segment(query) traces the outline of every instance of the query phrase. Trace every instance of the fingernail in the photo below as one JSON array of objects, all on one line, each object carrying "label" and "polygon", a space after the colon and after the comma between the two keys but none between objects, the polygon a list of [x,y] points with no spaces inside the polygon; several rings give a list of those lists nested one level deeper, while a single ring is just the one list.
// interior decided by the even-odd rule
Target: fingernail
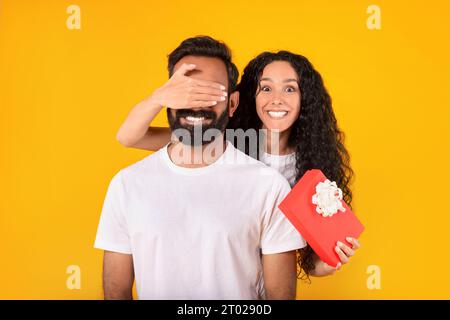
[{"label": "fingernail", "polygon": [[336,267],[336,269],[339,269],[341,267],[341,263],[338,263]]},{"label": "fingernail", "polygon": [[336,252],[340,252],[340,248],[337,246],[336,245],[335,250]]},{"label": "fingernail", "polygon": [[343,245],[343,243],[339,241],[338,240],[337,245],[340,247],[344,246]]},{"label": "fingernail", "polygon": [[223,93],[224,96],[227,96],[227,92],[225,90]]},{"label": "fingernail", "polygon": [[223,90],[227,89],[224,87],[226,86],[221,85],[220,89],[221,88]]},{"label": "fingernail", "polygon": [[220,97],[220,100],[223,101],[225,100],[225,97]]},{"label": "fingernail", "polygon": [[346,239],[348,242],[352,242],[353,240],[354,239],[350,237],[346,237]]}]

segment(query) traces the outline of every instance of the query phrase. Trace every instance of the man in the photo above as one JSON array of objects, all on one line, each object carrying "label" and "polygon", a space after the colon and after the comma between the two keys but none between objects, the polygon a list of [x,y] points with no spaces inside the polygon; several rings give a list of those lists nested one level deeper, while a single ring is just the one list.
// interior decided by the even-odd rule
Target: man
[{"label": "man", "polygon": [[[170,81],[154,92],[147,104],[167,107],[168,117],[174,140],[159,151],[122,170],[112,179],[105,200],[94,247],[104,250],[104,293],[106,299],[131,299],[134,275],[139,299],[294,299],[296,290],[296,250],[307,244],[277,207],[290,190],[288,182],[276,171],[242,153],[223,137],[227,122],[238,106],[239,94],[235,91],[238,74],[227,45],[208,37],[196,37],[184,41],[169,56]],[[210,97],[222,95],[228,97],[211,104]]]}]

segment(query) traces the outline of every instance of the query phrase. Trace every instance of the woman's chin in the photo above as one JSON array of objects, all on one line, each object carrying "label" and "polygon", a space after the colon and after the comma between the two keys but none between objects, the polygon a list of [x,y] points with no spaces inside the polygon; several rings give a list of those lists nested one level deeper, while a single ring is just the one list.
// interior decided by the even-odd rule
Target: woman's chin
[{"label": "woman's chin", "polygon": [[270,121],[264,121],[264,126],[263,128],[270,131],[275,131],[281,133],[285,132],[286,131],[290,128],[292,124],[290,123],[282,122],[277,120],[273,121],[268,120]]}]

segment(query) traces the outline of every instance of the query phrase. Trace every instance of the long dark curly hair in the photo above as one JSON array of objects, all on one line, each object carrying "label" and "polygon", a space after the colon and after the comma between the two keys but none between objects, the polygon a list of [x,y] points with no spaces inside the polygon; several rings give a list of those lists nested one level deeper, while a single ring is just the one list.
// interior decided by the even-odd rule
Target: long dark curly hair
[{"label": "long dark curly hair", "polygon": [[[296,157],[296,182],[300,179],[308,169],[320,169],[331,181],[335,181],[343,193],[343,199],[351,208],[352,194],[349,185],[353,176],[353,172],[350,166],[350,156],[344,145],[344,133],[338,128],[337,121],[333,112],[331,99],[325,87],[321,76],[314,68],[306,57],[286,51],[280,51],[275,53],[269,52],[263,52],[251,61],[245,68],[240,82],[237,87],[240,94],[240,104],[227,127],[231,129],[249,129],[260,130],[262,123],[256,111],[255,99],[260,90],[260,81],[264,68],[273,61],[286,61],[291,65],[298,75],[301,98],[299,116],[292,126],[288,142],[289,147],[295,149]],[[298,252],[299,278],[310,281],[309,275],[314,270],[316,255],[309,245]]]}]

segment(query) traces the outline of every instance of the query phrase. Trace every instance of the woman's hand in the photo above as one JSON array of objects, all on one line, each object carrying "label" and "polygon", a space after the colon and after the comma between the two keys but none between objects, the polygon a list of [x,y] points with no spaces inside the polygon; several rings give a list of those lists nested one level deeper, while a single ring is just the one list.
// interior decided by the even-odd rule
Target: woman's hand
[{"label": "woman's hand", "polygon": [[154,103],[160,106],[174,109],[201,108],[211,107],[222,101],[225,101],[227,95],[226,88],[224,85],[211,81],[201,80],[195,79],[185,75],[189,72],[195,70],[196,65],[190,64],[183,64],[162,87],[158,88],[150,97],[150,100]]},{"label": "woman's hand", "polygon": [[315,269],[312,275],[314,276],[321,277],[331,275],[333,274],[343,266],[341,265],[348,263],[350,258],[354,255],[356,250],[360,248],[360,243],[355,239],[347,236],[346,240],[353,245],[351,248],[342,242],[338,241],[335,250],[338,255],[340,259],[340,263],[335,267],[330,266],[317,257],[315,265]]},{"label": "woman's hand", "polygon": [[169,128],[155,128],[149,126],[163,107],[176,109],[185,108],[195,108],[210,107],[216,104],[220,101],[225,101],[227,93],[226,87],[218,83],[211,81],[206,81],[195,79],[185,75],[190,71],[195,70],[196,65],[190,64],[183,64],[162,87],[155,90],[153,94],[143,100],[134,107],[130,112],[127,118],[120,128],[117,134],[117,139],[123,146],[140,148],[152,151],[157,151],[170,141],[171,133]]}]

